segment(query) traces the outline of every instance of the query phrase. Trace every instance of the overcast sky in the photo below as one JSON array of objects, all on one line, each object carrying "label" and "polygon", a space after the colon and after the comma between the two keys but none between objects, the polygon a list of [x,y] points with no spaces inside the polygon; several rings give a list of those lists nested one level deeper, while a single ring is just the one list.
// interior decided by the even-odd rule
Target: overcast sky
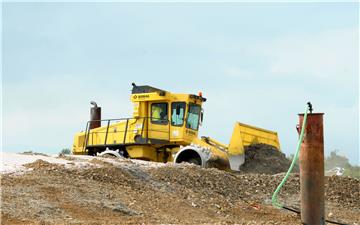
[{"label": "overcast sky", "polygon": [[3,151],[19,152],[29,150],[56,154],[63,148],[71,148],[74,133],[84,129],[89,116],[89,100],[95,100],[102,108],[103,118],[116,118],[131,116],[132,105],[129,100],[131,83],[152,85],[169,91],[184,93],[196,93],[201,90],[208,101],[204,104],[205,114],[200,133],[228,143],[235,120],[278,131],[282,149],[287,154],[294,153],[298,137],[295,127],[298,121],[298,113],[303,111],[307,101],[311,101],[316,112],[324,112],[325,140],[325,154],[337,149],[354,163],[359,163],[359,14],[358,3],[174,3],[47,3],[2,3],[2,48],[2,81]]}]

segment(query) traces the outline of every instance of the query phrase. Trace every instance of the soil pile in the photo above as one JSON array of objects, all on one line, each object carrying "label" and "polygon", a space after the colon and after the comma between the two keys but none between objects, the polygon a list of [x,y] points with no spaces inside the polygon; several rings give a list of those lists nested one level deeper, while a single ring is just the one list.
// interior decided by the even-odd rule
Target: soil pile
[{"label": "soil pile", "polygon": [[[286,172],[290,166],[291,162],[290,160],[286,158],[285,154],[278,150],[274,147],[269,145],[261,144],[255,144],[257,145],[252,145],[245,147],[245,162],[240,168],[241,171],[248,173],[276,174],[279,173]],[[299,172],[298,166],[296,165],[293,170],[293,172]]]},{"label": "soil pile", "polygon": [[23,165],[27,168],[30,168],[35,170],[44,169],[54,169],[64,167],[64,165],[54,164],[48,162],[40,159],[39,159],[35,161],[34,162]]},{"label": "soil pile", "polygon": [[[205,169],[190,165],[185,166],[179,166],[150,169],[149,172],[154,178],[158,179],[162,182],[177,184],[187,188],[191,189],[195,192],[201,192],[202,195],[214,196],[214,194],[219,194],[230,201],[237,201],[241,200],[250,202],[253,201],[263,203],[270,203],[272,194],[285,175],[284,173],[274,175],[258,174],[243,174],[226,172],[215,169]],[[340,204],[345,207],[360,209],[360,181],[354,178],[333,176],[334,177],[325,177],[325,199]],[[289,178],[281,190],[280,196],[285,202],[289,196],[299,195],[300,189],[300,177],[298,173],[293,173]],[[299,202],[289,201],[287,205],[298,205]]]},{"label": "soil pile", "polygon": [[[274,175],[234,173],[222,171],[215,169],[206,169],[193,165],[186,164],[151,166],[113,159],[117,163],[111,164],[107,158],[105,163],[96,163],[96,166],[79,169],[71,169],[55,165],[51,166],[40,161],[31,165],[34,170],[20,175],[2,175],[2,224],[156,224],[300,224],[301,222],[297,214],[273,208],[270,201],[272,193],[285,174]],[[328,177],[326,181],[326,201],[327,215],[331,213],[331,219],[353,224],[359,221],[360,208],[359,191],[360,181],[355,179],[335,177]],[[288,206],[299,207],[299,174],[292,174],[280,193],[279,200]]]}]

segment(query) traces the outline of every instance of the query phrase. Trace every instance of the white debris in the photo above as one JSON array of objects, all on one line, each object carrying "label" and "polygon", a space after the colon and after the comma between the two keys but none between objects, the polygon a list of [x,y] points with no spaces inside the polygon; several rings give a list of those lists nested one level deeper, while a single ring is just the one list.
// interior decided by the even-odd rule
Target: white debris
[{"label": "white debris", "polygon": [[0,152],[1,164],[0,169],[0,173],[6,173],[23,172],[29,170],[23,165],[30,163],[32,163],[39,159],[48,162],[48,163],[61,164],[65,165],[67,167],[80,167],[84,166],[88,164],[87,162],[75,162],[68,160],[51,156],[47,156],[35,154],[28,154],[12,153]]},{"label": "white debris", "polygon": [[105,162],[110,163],[115,166],[125,166],[131,164],[135,166],[139,166],[145,168],[151,168],[165,166],[169,165],[169,163],[163,163],[151,162],[140,160],[121,158],[107,158],[99,157],[84,155],[67,155],[61,159],[58,155],[47,156],[40,154],[32,154],[12,153],[0,152],[1,165],[0,166],[0,173],[13,173],[30,171],[31,169],[24,167],[25,164],[32,163],[37,160],[41,160],[45,161],[49,163],[58,164],[63,164],[67,168],[76,168],[95,167],[99,167],[100,165],[91,161],[94,159],[100,160]]},{"label": "white debris", "polygon": [[39,159],[46,161],[50,163],[58,163],[65,164],[66,160],[49,157],[41,155],[33,155],[25,154],[9,153],[1,152],[1,162],[2,160],[0,171],[2,173],[10,173],[18,171],[21,171],[27,169],[22,165],[29,163],[31,163]]}]

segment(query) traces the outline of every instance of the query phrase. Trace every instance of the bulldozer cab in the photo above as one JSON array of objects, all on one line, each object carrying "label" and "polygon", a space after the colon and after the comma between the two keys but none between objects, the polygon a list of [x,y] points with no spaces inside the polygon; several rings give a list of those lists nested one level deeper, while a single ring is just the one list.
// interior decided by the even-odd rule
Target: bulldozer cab
[{"label": "bulldozer cab", "polygon": [[131,99],[134,104],[133,118],[146,118],[146,122],[144,124],[144,131],[145,138],[154,144],[170,143],[177,144],[187,144],[191,143],[193,139],[197,137],[199,126],[201,122],[202,114],[201,105],[206,99],[201,96],[188,94],[176,94],[148,86],[134,86],[132,92]]}]

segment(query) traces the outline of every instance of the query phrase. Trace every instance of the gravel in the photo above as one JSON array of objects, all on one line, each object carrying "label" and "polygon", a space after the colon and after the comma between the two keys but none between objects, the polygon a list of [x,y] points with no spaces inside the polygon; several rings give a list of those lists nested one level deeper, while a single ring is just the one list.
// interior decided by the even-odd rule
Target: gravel
[{"label": "gravel", "polygon": [[[262,165],[253,171],[232,172],[222,171],[214,168],[208,169],[189,164],[166,164],[142,163],[121,159],[103,159],[95,158],[90,161],[93,166],[76,168],[39,160],[24,166],[32,170],[22,174],[1,174],[2,208],[1,212],[2,224],[182,224],[301,224],[300,219],[297,214],[271,207],[271,195],[283,177],[285,173],[271,174],[261,173]],[[359,193],[360,181],[351,177],[325,177],[326,216],[334,220],[350,224],[356,224],[360,219],[360,198]],[[279,201],[288,206],[295,208],[299,208],[299,173],[292,173],[279,194]],[[275,170],[282,167],[282,162],[271,168]],[[254,153],[253,159],[259,160]],[[278,158],[283,159],[279,153]]]}]

